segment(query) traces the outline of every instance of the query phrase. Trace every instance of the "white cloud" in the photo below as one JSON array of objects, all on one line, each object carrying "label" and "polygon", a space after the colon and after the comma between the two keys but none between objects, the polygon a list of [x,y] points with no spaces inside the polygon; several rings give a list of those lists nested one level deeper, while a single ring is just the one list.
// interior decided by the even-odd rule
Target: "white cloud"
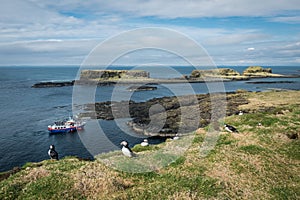
[{"label": "white cloud", "polygon": [[145,16],[151,16],[163,18],[178,18],[183,17],[187,18],[202,17],[220,17],[243,16],[271,16],[279,14],[283,14],[290,10],[293,11],[300,9],[300,5],[298,0],[277,0],[275,3],[274,0],[264,0],[263,2],[260,0],[188,0],[134,0],[121,1],[93,0],[88,1],[68,0],[63,1],[59,0],[44,1],[40,0],[30,0],[33,2],[43,8],[50,7],[65,12],[75,11],[82,14],[89,13],[95,15],[118,13],[122,15],[138,17]]},{"label": "white cloud", "polygon": [[281,22],[295,24],[299,24],[300,22],[300,16],[286,16],[282,17],[274,17],[270,19],[270,21],[277,22]]},{"label": "white cloud", "polygon": [[[205,28],[193,23],[189,25],[174,23],[168,23],[166,19],[161,25],[158,19],[186,18],[185,22],[191,18],[209,17],[256,16],[267,17],[270,23],[274,22],[295,23],[300,21],[299,16],[295,15],[296,11],[300,9],[300,5],[297,0],[279,0],[275,2],[271,0],[260,1],[256,0],[210,0],[191,1],[187,0],[167,0],[137,1],[139,0],[117,1],[92,0],[88,1],[70,0],[53,0],[49,1],[35,0],[2,0],[0,10],[0,64],[13,63],[39,63],[56,62],[80,64],[82,60],[97,43],[123,31],[129,30],[134,28],[159,26],[172,28],[185,34],[206,47],[219,64],[232,63],[242,60],[246,63],[258,59],[275,62],[274,55],[280,58],[289,58],[296,61],[299,54],[299,47],[295,41],[292,45],[292,37],[283,35],[280,40],[284,41],[288,38],[290,42],[279,42],[275,40],[275,33],[265,32],[261,29],[241,28],[242,27],[229,28],[226,23],[230,23],[230,19],[225,20],[223,24],[216,27],[212,25]],[[155,38],[147,37],[140,41],[146,44],[162,44],[172,46],[180,45],[171,38],[165,42]],[[144,17],[153,17],[154,21],[147,21]],[[288,15],[288,11],[293,11],[293,16]],[[152,56],[157,59],[160,56]]]},{"label": "white cloud", "polygon": [[277,14],[283,13],[289,10],[300,10],[300,5],[298,0],[278,0],[275,2],[272,0],[259,1],[261,0],[224,0],[216,1],[200,0],[196,1],[184,0],[154,0],[148,1],[144,0],[142,1],[138,0],[118,1],[93,0],[89,1],[76,1],[74,2],[69,0],[67,1],[50,1],[43,3],[40,1],[34,1],[43,4],[49,5],[66,10],[75,10],[81,8],[82,12],[91,11],[96,14],[108,11],[111,12],[119,12],[126,15],[141,16],[154,16],[164,18],[172,18],[185,17],[189,18],[198,17],[217,17],[240,16],[271,16]]},{"label": "white cloud", "polygon": [[205,44],[210,45],[236,45],[244,43],[252,43],[270,38],[270,36],[265,34],[257,33],[244,33],[244,31],[239,31],[241,32],[232,31],[234,32],[227,33],[217,37],[213,37],[209,38],[205,41]]},{"label": "white cloud", "polygon": [[51,64],[49,65],[58,64],[74,64],[78,65],[82,62],[84,58],[100,41],[94,40],[55,40],[51,39],[49,40],[36,40],[24,41],[12,42],[4,43],[0,44],[0,49],[1,61],[0,65],[5,65],[16,64],[20,65],[35,64]]}]

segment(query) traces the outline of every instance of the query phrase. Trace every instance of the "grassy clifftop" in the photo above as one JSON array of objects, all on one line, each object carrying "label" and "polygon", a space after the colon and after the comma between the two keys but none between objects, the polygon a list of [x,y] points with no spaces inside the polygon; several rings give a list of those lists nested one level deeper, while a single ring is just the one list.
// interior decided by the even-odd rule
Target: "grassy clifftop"
[{"label": "grassy clifftop", "polygon": [[[21,171],[0,182],[0,199],[116,199],[300,199],[300,143],[299,139],[289,139],[290,134],[299,135],[300,129],[300,112],[299,103],[300,91],[243,93],[249,100],[249,104],[241,106],[240,109],[246,112],[243,116],[235,115],[225,118],[225,122],[233,125],[241,132],[237,134],[222,132],[214,149],[205,157],[199,157],[199,148],[205,138],[206,132],[203,128],[195,132],[195,136],[189,149],[176,161],[164,168],[146,173],[128,173],[112,169],[98,161],[85,161],[70,157],[65,158],[59,161],[46,160],[39,163],[27,163]],[[144,154],[163,147],[175,141],[167,141],[166,143],[145,148],[138,145],[133,150],[140,154]],[[112,152],[112,156],[121,156],[119,152]]]}]

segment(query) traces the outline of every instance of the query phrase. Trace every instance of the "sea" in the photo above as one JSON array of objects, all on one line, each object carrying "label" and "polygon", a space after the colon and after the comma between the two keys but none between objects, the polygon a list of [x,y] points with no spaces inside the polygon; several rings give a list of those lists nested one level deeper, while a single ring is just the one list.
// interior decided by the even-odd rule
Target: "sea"
[{"label": "sea", "polygon": [[[77,66],[57,66],[53,67],[41,66],[4,66],[0,68],[0,140],[0,172],[9,170],[14,167],[21,166],[28,162],[38,162],[49,158],[47,152],[51,144],[55,145],[60,158],[68,156],[75,156],[89,159],[93,159],[94,152],[91,153],[82,138],[88,138],[91,133],[98,130],[87,118],[85,130],[73,133],[51,134],[50,135],[46,127],[56,121],[64,119],[72,115],[72,105],[73,87],[32,88],[31,86],[36,83],[46,81],[68,81],[76,79],[80,68]],[[101,144],[99,148],[99,153],[120,149],[119,143],[123,140],[127,140],[131,146],[141,142],[144,138],[131,131],[126,125],[126,119],[117,122],[113,120],[109,121],[97,120],[105,135],[104,141],[110,141],[113,146]],[[248,81],[235,81],[222,83],[226,92],[235,91],[238,89],[242,89],[250,91],[263,91],[277,89],[284,89],[300,90],[300,78],[267,78],[265,79],[255,79]],[[140,102],[155,98],[169,96],[174,96],[191,94],[191,90],[185,90],[183,82],[175,84],[167,84],[157,85],[158,90],[134,92],[129,99]],[[119,92],[114,99],[119,100],[128,100],[126,86],[115,86],[111,85],[98,87],[95,94],[96,101],[108,101],[112,99],[112,92],[118,87]],[[156,78],[177,78],[181,76],[190,74],[194,68],[187,66],[173,66],[171,72],[165,73],[161,70],[153,70],[151,77]],[[292,75],[300,75],[300,67],[294,66],[272,66],[273,73]],[[197,94],[202,94],[210,92],[206,83],[192,83],[192,93]],[[149,138],[150,142],[154,144],[162,142],[163,138]],[[250,81],[271,81],[275,83],[248,84]],[[229,67],[241,72],[248,67],[243,66]],[[131,69],[134,67],[114,66],[110,69]]]}]

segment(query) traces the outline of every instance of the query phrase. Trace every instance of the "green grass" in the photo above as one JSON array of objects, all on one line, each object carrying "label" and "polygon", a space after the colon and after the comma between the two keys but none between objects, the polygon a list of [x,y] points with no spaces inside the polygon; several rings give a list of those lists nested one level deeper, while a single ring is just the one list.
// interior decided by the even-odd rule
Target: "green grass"
[{"label": "green grass", "polygon": [[300,160],[300,141],[298,140],[297,140],[290,142],[289,145],[285,146],[287,145],[282,145],[278,150],[279,153],[285,155],[283,156],[287,156],[289,158],[296,160]]},{"label": "green grass", "polygon": [[[64,174],[64,172],[71,172],[80,168],[83,164],[83,162],[77,160],[76,158],[69,157],[59,161],[49,160],[44,161],[39,163],[27,163],[22,167],[23,171],[20,172],[11,176],[7,179],[0,182],[0,199],[46,199],[50,197],[53,199],[61,199],[66,193],[69,197],[76,198],[80,197],[80,194],[75,191],[72,190],[73,185],[72,181],[69,177]],[[72,193],[68,194],[71,191],[73,191]]]},{"label": "green grass", "polygon": [[202,135],[196,135],[193,140],[193,144],[201,144],[204,140],[204,136]]},{"label": "green grass", "polygon": [[[49,176],[39,179],[38,179],[33,183],[31,183],[27,184],[25,188],[22,189],[26,191],[26,193],[22,192],[20,196],[18,197],[21,199],[30,199],[28,198],[37,199],[47,199],[50,197],[53,199],[61,199],[65,197],[64,193],[66,192],[70,193],[68,195],[69,198],[80,198],[81,196],[80,194],[72,189],[73,188],[73,184],[71,180],[63,174],[58,174],[54,173]],[[67,192],[72,190],[72,193]]]},{"label": "green grass", "polygon": [[183,164],[185,161],[185,157],[182,156],[178,158],[174,161],[170,163],[172,164],[168,165],[171,167],[176,167]]},{"label": "green grass", "polygon": [[161,175],[154,175],[151,172],[149,178],[149,173],[146,174],[138,175],[140,182],[144,181],[145,178],[146,182],[142,185],[144,186],[137,189],[132,189],[128,191],[125,195],[126,199],[167,199],[173,194],[180,193],[187,194],[192,191],[194,192],[196,196],[201,196],[206,198],[211,197],[217,196],[218,192],[222,190],[222,188],[216,184],[216,180],[202,176],[194,176],[190,177],[180,176],[180,174],[174,174],[170,173]]},{"label": "green grass", "polygon": [[217,147],[220,146],[227,145],[231,145],[237,142],[236,141],[236,140],[232,138],[230,134],[225,134],[227,135],[220,135],[220,137],[218,139],[217,143]]},{"label": "green grass", "polygon": [[152,151],[157,150],[160,148],[156,145],[140,146],[142,145],[138,144],[136,145],[132,148],[132,151],[137,152],[148,151]]},{"label": "green grass", "polygon": [[276,199],[286,200],[293,199],[298,199],[299,195],[300,197],[300,192],[295,192],[295,188],[291,188],[284,186],[280,187],[272,187],[270,191],[271,195],[272,193],[274,197]]},{"label": "green grass", "polygon": [[255,155],[256,154],[260,154],[266,152],[264,151],[268,151],[266,149],[256,145],[246,145],[248,146],[243,146],[239,148],[241,150],[246,153]]}]

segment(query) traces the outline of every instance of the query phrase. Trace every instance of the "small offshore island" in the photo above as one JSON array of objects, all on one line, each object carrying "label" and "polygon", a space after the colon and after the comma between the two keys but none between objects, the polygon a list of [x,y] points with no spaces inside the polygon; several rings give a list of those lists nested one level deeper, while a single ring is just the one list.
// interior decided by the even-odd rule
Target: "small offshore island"
[{"label": "small offshore island", "polygon": [[[32,86],[33,88],[73,86],[74,84],[93,85],[103,86],[119,84],[152,84],[175,83],[198,83],[205,82],[228,81],[234,81],[249,80],[255,78],[282,78],[297,77],[293,75],[289,75],[273,74],[271,68],[265,68],[258,66],[250,66],[241,74],[235,70],[228,68],[218,68],[210,70],[193,70],[190,75],[184,75],[183,77],[166,79],[162,79],[150,78],[150,73],[146,71],[140,70],[82,70],[80,76],[79,80],[68,81],[60,82],[41,82],[37,83]],[[156,88],[149,87],[148,89],[152,90]],[[142,90],[147,90],[145,86]]]},{"label": "small offshore island", "polygon": [[97,83],[98,85],[121,84],[147,83],[150,84],[173,83],[183,83],[188,82],[192,83],[203,82],[224,81],[247,80],[254,78],[265,78],[274,77],[278,78],[285,77],[291,77],[279,74],[273,74],[271,68],[265,68],[258,66],[250,66],[241,74],[235,70],[228,68],[218,68],[210,70],[193,70],[190,75],[184,75],[183,77],[175,78],[164,79],[150,78],[150,73],[146,71],[140,70],[85,70],[81,71],[80,79],[75,82],[81,84],[93,84]]}]

